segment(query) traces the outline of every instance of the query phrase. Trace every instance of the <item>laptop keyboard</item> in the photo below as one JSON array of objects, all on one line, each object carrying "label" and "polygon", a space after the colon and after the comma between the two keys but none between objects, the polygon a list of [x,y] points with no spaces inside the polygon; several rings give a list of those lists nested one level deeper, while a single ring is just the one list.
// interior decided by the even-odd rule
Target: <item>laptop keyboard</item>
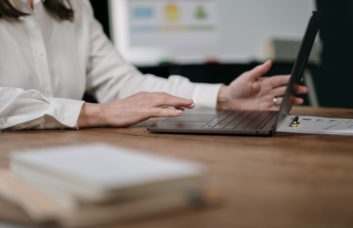
[{"label": "laptop keyboard", "polygon": [[221,113],[215,118],[203,126],[202,128],[211,129],[236,129],[257,130],[261,130],[266,126],[268,122],[275,118],[278,113],[277,112],[257,111],[241,111],[233,112],[229,111],[229,112],[226,111]]}]

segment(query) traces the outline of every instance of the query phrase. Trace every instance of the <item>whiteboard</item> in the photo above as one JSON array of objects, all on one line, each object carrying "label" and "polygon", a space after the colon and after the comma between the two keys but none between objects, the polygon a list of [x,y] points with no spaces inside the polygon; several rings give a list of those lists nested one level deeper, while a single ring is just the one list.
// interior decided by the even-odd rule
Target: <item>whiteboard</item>
[{"label": "whiteboard", "polygon": [[[189,0],[110,0],[110,13],[112,37],[113,41],[125,59],[137,65],[155,65],[165,61],[180,63],[202,63],[210,61],[215,61],[223,63],[261,61],[266,58],[266,46],[271,39],[280,39],[301,40],[311,13],[314,9],[314,0]],[[190,15],[205,17],[201,21],[192,21]],[[199,30],[191,30],[188,28],[195,28]]]}]

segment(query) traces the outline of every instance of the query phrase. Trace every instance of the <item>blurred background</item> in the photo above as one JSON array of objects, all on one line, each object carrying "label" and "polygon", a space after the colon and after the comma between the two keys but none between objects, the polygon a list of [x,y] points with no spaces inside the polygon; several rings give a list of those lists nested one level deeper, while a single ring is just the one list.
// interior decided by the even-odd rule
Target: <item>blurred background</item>
[{"label": "blurred background", "polygon": [[164,77],[175,74],[184,76],[195,82],[228,83],[241,73],[270,58],[274,61],[274,67],[267,75],[280,74],[289,74],[297,54],[298,49],[312,10],[321,10],[324,15],[316,43],[312,51],[304,82],[311,90],[308,96],[304,97],[306,105],[328,107],[353,107],[353,73],[351,69],[353,65],[353,0],[347,0],[334,1],[328,0],[172,0],[91,0],[95,13],[96,18],[101,22],[105,32],[114,43],[125,59],[137,66],[143,73],[150,73]]}]

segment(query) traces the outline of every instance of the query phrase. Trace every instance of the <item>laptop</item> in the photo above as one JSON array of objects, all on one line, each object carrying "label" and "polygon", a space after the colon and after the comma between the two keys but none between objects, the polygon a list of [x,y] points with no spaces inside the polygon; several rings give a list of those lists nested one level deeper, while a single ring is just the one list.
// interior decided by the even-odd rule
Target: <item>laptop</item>
[{"label": "laptop", "polygon": [[302,80],[303,74],[309,58],[311,50],[318,32],[321,13],[317,12],[313,12],[309,22],[296,60],[292,70],[290,79],[280,107],[279,111],[267,111],[245,110],[196,110],[186,111],[182,116],[167,118],[157,122],[147,129],[153,133],[177,133],[200,134],[223,134],[246,135],[270,135],[274,133],[277,127],[282,123],[289,113],[292,107],[291,101],[295,94],[295,88]]}]

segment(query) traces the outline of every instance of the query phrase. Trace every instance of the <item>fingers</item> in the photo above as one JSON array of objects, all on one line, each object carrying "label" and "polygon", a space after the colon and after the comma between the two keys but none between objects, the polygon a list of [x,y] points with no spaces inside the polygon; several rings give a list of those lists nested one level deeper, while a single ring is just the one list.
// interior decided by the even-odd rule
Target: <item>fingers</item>
[{"label": "fingers", "polygon": [[181,115],[185,109],[192,109],[194,106],[193,100],[189,99],[185,99],[180,97],[175,96],[165,93],[153,93],[152,95],[157,98],[155,100],[154,98],[156,108],[151,109],[152,118],[153,117],[173,117]]},{"label": "fingers", "polygon": [[298,97],[295,97],[291,99],[291,102],[295,105],[300,105],[304,103],[304,100],[303,99]]},{"label": "fingers", "polygon": [[183,112],[183,110],[172,108],[155,108],[150,110],[150,117],[175,117],[181,115]]},{"label": "fingers", "polygon": [[250,76],[250,79],[253,81],[257,80],[259,78],[263,75],[267,73],[271,68],[272,66],[272,62],[271,60],[267,60],[266,62],[258,66],[247,72]]},{"label": "fingers", "polygon": [[[278,105],[282,105],[281,104],[283,100],[283,96],[286,90],[286,88],[287,87],[283,86],[281,87],[280,87],[273,89],[272,93],[273,95],[273,104],[274,106]],[[302,98],[298,97],[292,97],[289,101],[295,105],[300,105],[304,103],[304,101]],[[297,91],[303,92],[300,94],[307,92],[307,88],[305,86],[300,86],[302,87],[297,89]]]},{"label": "fingers", "polygon": [[193,99],[186,99],[168,94],[163,92],[155,92],[151,93],[143,92],[139,94],[141,100],[145,100],[147,103],[145,104],[147,109],[146,113],[149,118],[154,117],[172,117],[181,115],[185,109],[190,109],[194,107]]},{"label": "fingers", "polygon": [[173,108],[175,108],[179,110],[185,111],[183,110],[188,109],[193,109],[195,105],[193,104],[189,106],[185,106],[181,107],[183,106],[177,106]]},{"label": "fingers", "polygon": [[[274,97],[279,97],[284,95],[286,91],[287,87],[286,86],[282,86],[280,87],[274,88],[271,93],[273,96]],[[295,93],[301,95],[299,94],[304,94],[308,92],[308,91],[307,87],[303,86],[299,86],[296,90]]]},{"label": "fingers", "polygon": [[103,117],[99,117],[100,119],[104,119],[103,123],[99,125],[122,127],[129,126],[131,125],[148,119],[152,117],[173,117],[178,116],[182,114],[185,108],[193,108],[193,101],[190,99],[186,99],[174,96],[164,93],[156,93],[140,92],[124,99],[118,100],[105,104],[104,103]]},{"label": "fingers", "polygon": [[273,100],[273,104],[271,105],[276,106],[280,106],[283,100],[283,97],[274,97]]},{"label": "fingers", "polygon": [[[272,88],[280,87],[281,86],[285,86],[289,83],[290,77],[290,75],[276,75],[278,76],[274,76],[266,78],[265,80],[269,80],[272,86]],[[297,94],[304,94],[308,92],[309,91],[307,87],[302,85],[297,85],[295,89]]]},{"label": "fingers", "polygon": [[[285,93],[286,88],[289,80],[290,76],[273,76],[269,78],[265,78],[270,82],[273,91],[273,95],[275,96],[279,96]],[[296,85],[294,90],[296,94],[305,94],[309,91],[307,87],[302,85]]]},{"label": "fingers", "polygon": [[[293,105],[300,105],[304,103],[304,100],[302,98],[296,97],[292,97],[291,96],[290,101]],[[273,100],[273,104],[271,105],[275,106],[279,106],[281,105],[283,101],[283,97],[274,97]]]},{"label": "fingers", "polygon": [[266,77],[267,81],[268,79],[273,88],[279,87],[282,86],[286,86],[288,84],[290,77],[289,75],[278,75],[276,76],[272,76],[267,78]]},{"label": "fingers", "polygon": [[153,102],[155,106],[164,107],[172,107],[187,108],[189,109],[194,107],[194,105],[193,100],[189,99],[185,99],[180,97],[178,97],[165,93],[151,93],[151,94],[153,97]]},{"label": "fingers", "polygon": [[309,89],[305,86],[299,85],[294,89],[296,90],[296,94],[305,94],[309,92]]},{"label": "fingers", "polygon": [[287,88],[286,86],[280,86],[282,87],[275,88],[273,89],[271,94],[273,94],[273,97],[278,97],[283,96]]}]

